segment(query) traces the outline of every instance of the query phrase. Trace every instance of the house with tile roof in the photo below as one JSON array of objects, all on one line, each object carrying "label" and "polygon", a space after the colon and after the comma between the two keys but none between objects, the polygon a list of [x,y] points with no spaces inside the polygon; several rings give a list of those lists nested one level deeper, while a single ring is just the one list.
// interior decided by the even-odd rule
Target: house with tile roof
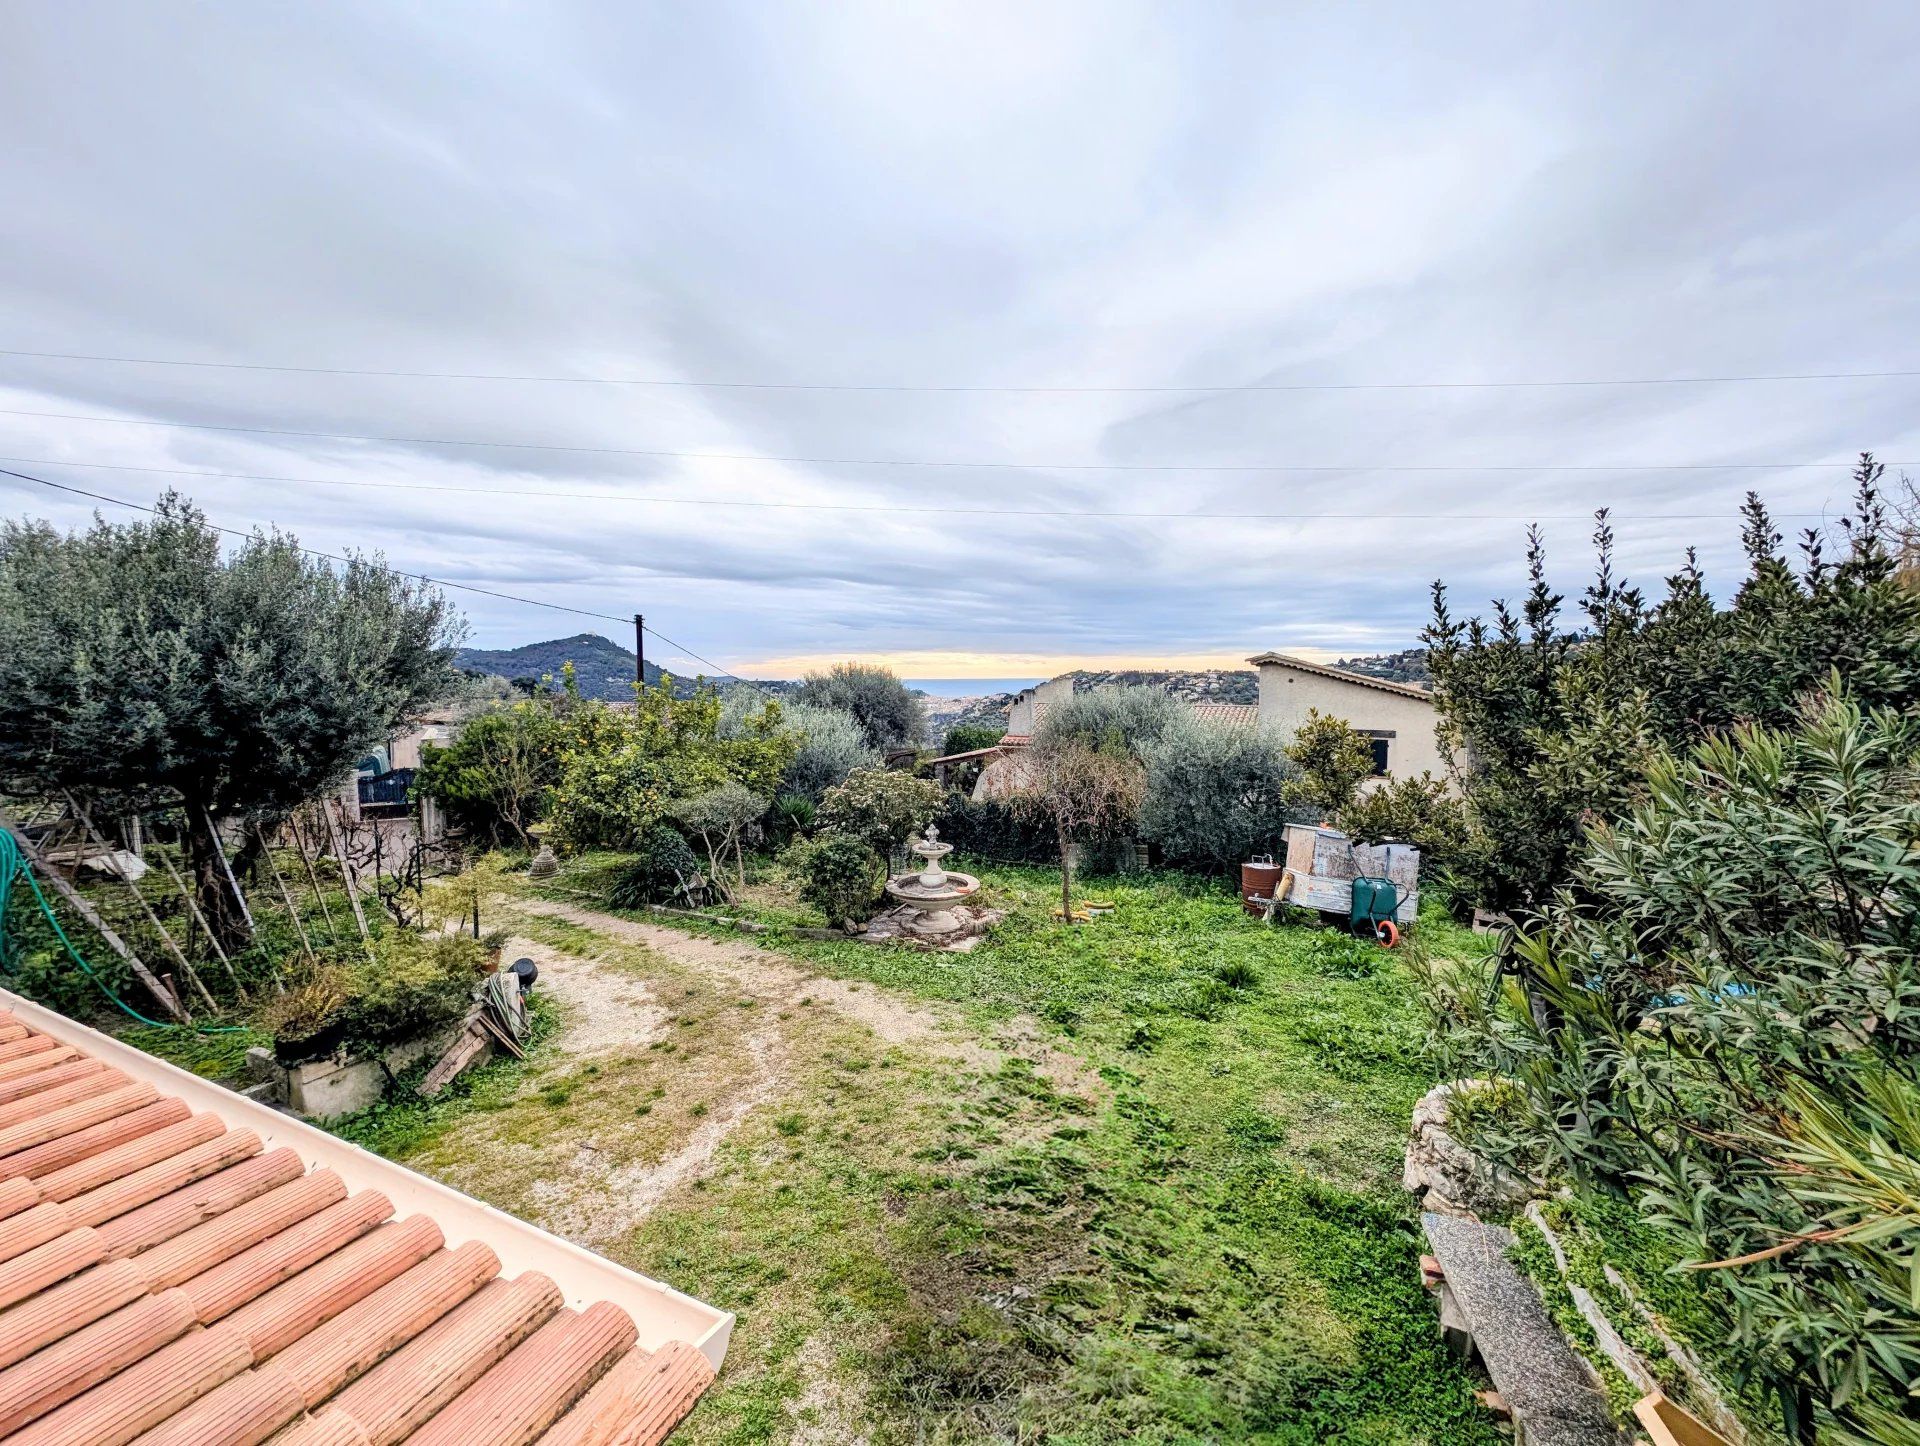
[{"label": "house with tile roof", "polygon": [[1353,673],[1270,650],[1247,660],[1259,671],[1258,722],[1291,738],[1311,712],[1343,719],[1373,742],[1376,776],[1408,777],[1427,772],[1444,777],[1446,769],[1437,733],[1438,717],[1432,692],[1417,686]]},{"label": "house with tile roof", "polygon": [[385,1446],[402,1441],[430,1446],[638,1446],[664,1441],[710,1383],[727,1347],[733,1316],[0,989],[0,1439],[17,1446]]}]

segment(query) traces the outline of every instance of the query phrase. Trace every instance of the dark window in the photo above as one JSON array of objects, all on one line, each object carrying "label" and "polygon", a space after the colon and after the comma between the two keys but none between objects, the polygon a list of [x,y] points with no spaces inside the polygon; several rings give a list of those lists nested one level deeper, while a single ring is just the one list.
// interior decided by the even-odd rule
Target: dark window
[{"label": "dark window", "polygon": [[1382,737],[1369,738],[1373,761],[1372,776],[1384,776],[1388,770],[1389,739]]}]

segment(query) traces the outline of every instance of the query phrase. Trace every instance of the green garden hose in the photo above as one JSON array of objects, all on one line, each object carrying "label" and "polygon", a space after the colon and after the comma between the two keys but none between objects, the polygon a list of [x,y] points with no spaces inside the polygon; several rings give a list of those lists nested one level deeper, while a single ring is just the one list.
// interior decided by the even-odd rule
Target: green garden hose
[{"label": "green garden hose", "polygon": [[15,883],[24,879],[41,911],[68,954],[79,967],[122,1012],[141,1024],[161,1029],[190,1028],[202,1034],[245,1033],[244,1026],[181,1026],[149,1018],[125,1002],[91,966],[69,938],[40,887],[31,865],[10,830],[0,828],[0,964],[11,970],[10,953],[7,942],[7,914]]}]

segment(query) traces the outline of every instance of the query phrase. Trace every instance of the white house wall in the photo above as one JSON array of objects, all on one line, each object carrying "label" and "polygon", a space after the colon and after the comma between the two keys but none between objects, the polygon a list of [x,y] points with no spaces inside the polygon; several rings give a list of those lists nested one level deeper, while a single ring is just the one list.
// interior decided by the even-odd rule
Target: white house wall
[{"label": "white house wall", "polygon": [[1395,777],[1417,776],[1425,770],[1444,777],[1445,769],[1436,734],[1437,719],[1435,705],[1421,698],[1273,663],[1259,664],[1259,722],[1290,738],[1306,720],[1310,711],[1341,718],[1360,731],[1389,731],[1388,772]]}]

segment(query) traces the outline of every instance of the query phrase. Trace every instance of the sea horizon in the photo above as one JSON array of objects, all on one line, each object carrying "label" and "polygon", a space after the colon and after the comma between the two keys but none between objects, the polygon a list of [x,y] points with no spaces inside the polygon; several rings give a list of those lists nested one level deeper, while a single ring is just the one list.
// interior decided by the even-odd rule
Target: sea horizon
[{"label": "sea horizon", "polygon": [[917,689],[935,697],[968,697],[1007,692],[1016,692],[1046,679],[1029,676],[1025,677],[973,678],[903,678],[903,682],[909,689]]}]

